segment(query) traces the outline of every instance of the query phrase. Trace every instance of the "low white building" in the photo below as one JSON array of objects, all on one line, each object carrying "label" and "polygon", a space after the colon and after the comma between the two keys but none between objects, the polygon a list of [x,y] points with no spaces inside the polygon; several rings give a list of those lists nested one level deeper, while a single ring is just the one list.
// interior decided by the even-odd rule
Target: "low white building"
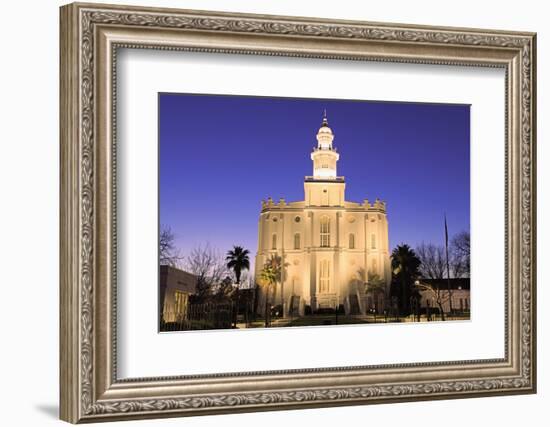
[{"label": "low white building", "polygon": [[[262,203],[258,229],[258,250],[255,262],[255,279],[258,284],[263,266],[273,256],[281,257],[284,265],[279,283],[274,288],[269,300],[272,305],[282,305],[284,315],[303,315],[306,306],[310,306],[313,312],[325,308],[334,309],[342,306],[347,314],[360,314],[374,308],[380,312],[385,308],[391,277],[387,216],[385,203],[377,199],[372,204],[367,200],[360,202],[347,201],[345,197],[346,182],[343,176],[337,176],[337,163],[340,156],[333,144],[334,136],[325,114],[322,124],[316,136],[317,145],[311,154],[313,165],[313,175],[304,177],[304,201],[287,202],[283,198],[276,202],[270,198]],[[260,300],[265,302],[265,286],[260,293]]]},{"label": "low white building", "polygon": [[438,298],[440,300],[443,311],[447,314],[451,312],[451,306],[453,312],[466,313],[470,312],[470,278],[452,278],[450,279],[421,279],[417,281],[420,297],[420,307],[425,312],[430,309],[434,312],[439,309]]},{"label": "low white building", "polygon": [[159,311],[162,315],[163,322],[174,322],[186,315],[187,309],[189,302],[189,296],[196,292],[197,280],[197,276],[177,268],[165,265],[161,265],[159,269],[159,282],[160,286],[159,299]]}]

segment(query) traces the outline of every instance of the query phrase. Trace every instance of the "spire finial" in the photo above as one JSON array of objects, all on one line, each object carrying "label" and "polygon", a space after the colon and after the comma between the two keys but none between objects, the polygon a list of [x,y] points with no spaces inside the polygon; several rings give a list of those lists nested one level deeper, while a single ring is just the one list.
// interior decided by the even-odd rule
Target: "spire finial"
[{"label": "spire finial", "polygon": [[323,123],[322,121],[323,126],[328,126],[327,112],[325,107],[323,114]]}]

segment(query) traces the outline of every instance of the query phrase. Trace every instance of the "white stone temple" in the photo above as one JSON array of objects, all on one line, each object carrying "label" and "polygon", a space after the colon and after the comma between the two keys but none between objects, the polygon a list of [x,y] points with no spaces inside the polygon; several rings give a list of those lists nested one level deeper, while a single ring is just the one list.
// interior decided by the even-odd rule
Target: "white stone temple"
[{"label": "white stone temple", "polygon": [[[316,134],[317,145],[311,154],[313,165],[313,174],[304,178],[304,201],[287,202],[282,198],[277,202],[269,198],[262,205],[258,228],[258,250],[255,262],[255,277],[258,284],[263,266],[273,256],[279,257],[284,265],[277,285],[271,287],[270,304],[282,306],[284,315],[302,316],[309,306],[311,310],[344,308],[345,314],[364,314],[370,310],[383,311],[386,307],[391,277],[387,214],[385,202],[376,199],[374,203],[365,200],[361,203],[346,200],[345,193],[346,183],[344,177],[337,174],[337,164],[340,156],[333,144],[335,136],[328,124],[325,112],[321,126]],[[261,287],[259,309],[261,310],[265,301],[266,287]]]}]

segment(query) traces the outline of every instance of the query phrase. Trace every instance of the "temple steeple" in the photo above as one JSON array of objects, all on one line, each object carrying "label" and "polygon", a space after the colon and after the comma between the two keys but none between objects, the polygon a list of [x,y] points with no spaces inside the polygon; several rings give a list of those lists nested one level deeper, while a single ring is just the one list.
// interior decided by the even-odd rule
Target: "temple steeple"
[{"label": "temple steeple", "polygon": [[305,177],[304,187],[305,195],[305,202],[306,206],[343,206],[345,199],[345,184],[344,177],[337,175],[337,163],[339,159],[339,154],[333,146],[334,135],[329,125],[326,110],[324,110],[322,122],[316,136],[317,144],[314,148],[311,154],[311,159],[313,163],[313,175]]},{"label": "temple steeple", "polygon": [[316,137],[317,141],[317,145],[311,154],[311,158],[313,162],[313,178],[326,179],[336,179],[337,175],[337,162],[339,159],[339,155],[333,145],[334,135],[331,128],[329,126],[325,108],[321,126],[318,131]]}]

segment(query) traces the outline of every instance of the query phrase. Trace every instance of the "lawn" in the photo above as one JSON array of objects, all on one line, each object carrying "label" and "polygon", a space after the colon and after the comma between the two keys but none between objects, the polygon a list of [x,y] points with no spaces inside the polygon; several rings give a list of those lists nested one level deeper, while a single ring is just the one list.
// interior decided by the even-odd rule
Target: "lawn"
[{"label": "lawn", "polygon": [[336,317],[335,315],[308,315],[310,316],[298,317],[290,320],[285,324],[279,326],[285,326],[289,327],[296,326],[318,326],[329,325],[360,324],[371,323],[368,319],[360,317],[354,316],[350,316],[340,315]]}]

